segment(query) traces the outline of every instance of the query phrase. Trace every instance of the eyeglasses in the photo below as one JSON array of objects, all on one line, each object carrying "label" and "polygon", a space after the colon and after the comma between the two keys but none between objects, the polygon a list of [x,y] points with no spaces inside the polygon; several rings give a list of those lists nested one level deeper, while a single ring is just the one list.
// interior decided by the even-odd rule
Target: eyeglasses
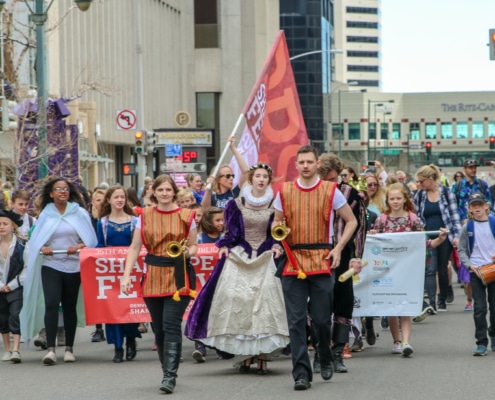
[{"label": "eyeglasses", "polygon": [[378,187],[378,183],[368,183],[367,186],[369,188],[374,187]]},{"label": "eyeglasses", "polygon": [[232,179],[230,178],[234,179],[235,178],[235,174],[223,174],[225,175],[220,175],[219,178],[226,177],[228,179]]},{"label": "eyeglasses", "polygon": [[61,192],[68,192],[69,190],[69,188],[67,187],[57,187],[53,188],[53,191],[59,192],[63,191]]},{"label": "eyeglasses", "polygon": [[344,178],[348,176],[348,174],[342,174],[339,176]]},{"label": "eyeglasses", "polygon": [[422,180],[417,179],[416,182],[416,183],[423,184],[423,182],[431,178],[426,178]]}]

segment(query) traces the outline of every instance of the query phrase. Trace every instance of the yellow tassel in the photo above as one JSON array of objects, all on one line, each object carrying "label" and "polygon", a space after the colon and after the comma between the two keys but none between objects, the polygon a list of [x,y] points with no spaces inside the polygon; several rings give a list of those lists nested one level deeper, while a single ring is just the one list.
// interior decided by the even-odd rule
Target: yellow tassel
[{"label": "yellow tassel", "polygon": [[197,291],[195,290],[190,290],[190,293],[189,294],[191,298],[195,299],[197,294]]},{"label": "yellow tassel", "polygon": [[297,275],[297,279],[306,279],[307,277],[307,275],[301,270],[299,270]]},{"label": "yellow tassel", "polygon": [[182,299],[180,299],[179,291],[176,291],[172,297],[173,300],[178,302]]}]

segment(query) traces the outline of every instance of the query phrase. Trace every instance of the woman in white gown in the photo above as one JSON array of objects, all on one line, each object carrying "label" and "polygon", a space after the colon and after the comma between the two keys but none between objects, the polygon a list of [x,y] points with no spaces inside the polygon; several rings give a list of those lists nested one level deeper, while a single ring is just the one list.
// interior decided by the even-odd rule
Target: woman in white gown
[{"label": "woman in white gown", "polygon": [[208,346],[235,355],[235,365],[240,365],[240,372],[248,372],[255,356],[258,360],[258,374],[267,374],[266,361],[283,350],[290,343],[284,303],[280,280],[274,276],[276,269],[274,258],[281,256],[282,248],[271,236],[271,223],[273,219],[273,192],[270,186],[272,178],[272,169],[266,164],[258,163],[249,168],[248,183],[243,189],[243,197],[231,200],[225,208],[225,224],[228,231],[222,239],[215,243],[219,248],[220,259],[207,283],[199,294],[189,315],[185,333],[188,338],[199,341]]}]

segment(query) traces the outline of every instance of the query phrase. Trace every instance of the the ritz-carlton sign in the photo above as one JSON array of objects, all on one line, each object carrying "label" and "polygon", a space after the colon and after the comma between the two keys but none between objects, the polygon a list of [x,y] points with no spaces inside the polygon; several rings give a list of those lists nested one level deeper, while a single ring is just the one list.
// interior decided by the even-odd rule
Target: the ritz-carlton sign
[{"label": "the ritz-carlton sign", "polygon": [[480,112],[487,111],[495,111],[495,104],[490,104],[481,102],[483,103],[476,103],[472,104],[466,103],[462,103],[452,104],[442,103],[443,112],[465,112],[482,111]]}]

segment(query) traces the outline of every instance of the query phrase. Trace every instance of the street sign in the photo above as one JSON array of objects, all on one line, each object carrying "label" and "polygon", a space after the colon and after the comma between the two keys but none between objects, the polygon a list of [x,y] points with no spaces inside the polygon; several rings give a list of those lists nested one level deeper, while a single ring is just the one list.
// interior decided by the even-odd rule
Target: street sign
[{"label": "street sign", "polygon": [[157,135],[157,145],[162,146],[168,144],[180,144],[188,146],[201,146],[212,147],[212,131],[204,130],[190,130],[186,129],[182,130],[173,130],[165,131],[154,129],[154,130]]},{"label": "street sign", "polygon": [[206,171],[206,163],[181,163],[180,160],[176,160],[174,159],[170,161],[167,158],[167,162],[160,165],[160,171],[165,173],[170,172],[184,172],[189,173],[194,172],[198,173]]},{"label": "street sign", "polygon": [[382,150],[382,154],[385,155],[398,155],[400,154],[400,150],[396,149],[384,149],[386,150]]},{"label": "street sign", "polygon": [[166,161],[166,165],[167,171],[178,171],[176,172],[182,171],[182,160],[173,158],[167,158]]},{"label": "street sign", "polygon": [[182,144],[166,144],[166,157],[171,157],[182,156]]},{"label": "street sign", "polygon": [[419,144],[410,144],[409,147],[409,149],[413,150],[414,149],[415,149],[419,150],[423,148],[423,145]]},{"label": "street sign", "polygon": [[136,110],[130,110],[124,109],[126,110],[117,110],[116,117],[116,129],[119,130],[131,130],[135,128],[137,119],[136,118]]}]

